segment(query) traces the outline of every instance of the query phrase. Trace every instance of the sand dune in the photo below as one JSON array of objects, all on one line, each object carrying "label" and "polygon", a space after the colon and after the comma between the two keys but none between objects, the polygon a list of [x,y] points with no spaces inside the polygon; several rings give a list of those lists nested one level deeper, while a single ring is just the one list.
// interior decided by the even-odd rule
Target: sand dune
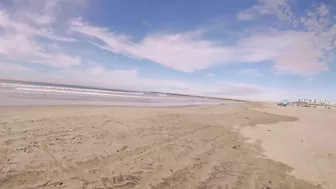
[{"label": "sand dune", "polygon": [[136,188],[152,189],[193,188],[206,189],[210,188],[239,189],[258,189],[317,188],[317,186],[288,174],[292,169],[289,165],[272,160],[263,155],[260,143],[248,143],[246,138],[238,131],[246,127],[254,127],[259,124],[273,124],[279,122],[295,122],[297,118],[289,116],[281,116],[250,109],[253,105],[227,105],[223,106],[166,108],[95,107],[91,106],[19,107],[0,107],[0,188],[12,189],[31,188],[37,189],[50,188],[82,188],[86,189],[97,188],[121,189]]}]

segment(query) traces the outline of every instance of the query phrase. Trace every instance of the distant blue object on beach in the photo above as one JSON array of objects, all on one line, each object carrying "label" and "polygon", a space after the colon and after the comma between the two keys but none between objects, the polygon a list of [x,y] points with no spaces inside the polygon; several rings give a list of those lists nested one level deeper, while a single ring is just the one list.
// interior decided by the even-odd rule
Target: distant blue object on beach
[{"label": "distant blue object on beach", "polygon": [[282,100],[282,104],[287,105],[288,105],[288,101],[286,100]]},{"label": "distant blue object on beach", "polygon": [[288,104],[288,100],[283,100],[277,104],[280,106],[287,106]]}]

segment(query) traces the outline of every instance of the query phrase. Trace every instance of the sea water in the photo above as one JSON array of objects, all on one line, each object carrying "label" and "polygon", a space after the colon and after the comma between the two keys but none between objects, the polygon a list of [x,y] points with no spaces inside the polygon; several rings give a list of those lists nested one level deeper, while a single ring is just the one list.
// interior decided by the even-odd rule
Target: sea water
[{"label": "sea water", "polygon": [[161,93],[130,91],[115,90],[94,88],[87,87],[40,83],[30,82],[20,82],[16,81],[0,80],[0,105],[14,106],[17,105],[21,106],[24,105],[109,105],[132,106],[180,106],[203,105],[234,103],[226,100],[220,100],[208,98],[184,96]]}]

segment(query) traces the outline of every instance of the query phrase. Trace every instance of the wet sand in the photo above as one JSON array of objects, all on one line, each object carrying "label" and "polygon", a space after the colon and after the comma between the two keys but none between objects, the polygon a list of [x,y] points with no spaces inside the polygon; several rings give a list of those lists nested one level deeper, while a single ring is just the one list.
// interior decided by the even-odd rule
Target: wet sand
[{"label": "wet sand", "polygon": [[295,115],[278,115],[256,109],[256,105],[247,104],[241,105],[232,105],[195,107],[163,108],[100,107],[96,106],[60,106],[38,107],[0,107],[0,188],[13,189],[29,188],[40,189],[48,188],[119,189],[137,188],[152,189],[193,188],[206,189],[210,188],[239,189],[276,189],[299,188],[305,189],[320,188],[316,185],[311,184],[309,179],[304,180],[291,174],[294,166],[287,165],[279,160],[273,160],[266,156],[262,147],[265,143],[259,141],[251,143],[240,131],[245,128],[262,128],[264,124],[271,124],[270,127],[276,128],[278,124],[286,124],[299,123]]},{"label": "wet sand", "polygon": [[262,147],[265,151],[264,154],[273,159],[284,163],[294,168],[294,169],[290,174],[309,181],[314,184],[326,189],[336,189],[336,139],[335,135],[336,131],[336,109],[328,109],[310,108],[291,106],[285,108],[273,106],[268,106],[268,108],[254,109],[262,112],[266,112],[281,115],[294,116],[298,118],[298,121],[292,122],[281,122],[270,125],[260,125],[257,127],[246,127],[242,129],[242,133],[251,138],[251,142],[262,140]]}]

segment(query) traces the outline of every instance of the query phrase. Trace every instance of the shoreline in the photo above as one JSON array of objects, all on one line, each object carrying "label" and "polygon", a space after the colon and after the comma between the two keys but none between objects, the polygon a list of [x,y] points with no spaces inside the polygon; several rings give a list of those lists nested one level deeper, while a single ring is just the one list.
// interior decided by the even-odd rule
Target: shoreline
[{"label": "shoreline", "polygon": [[180,108],[199,107],[206,107],[211,106],[209,107],[218,106],[227,106],[234,105],[232,106],[238,105],[249,104],[253,104],[249,102],[233,102],[235,103],[230,103],[224,104],[226,103],[218,104],[205,104],[187,105],[183,105],[163,106],[144,106],[138,105],[140,106],[134,105],[99,105],[91,104],[93,105],[87,104],[78,104],[70,105],[72,104],[66,105],[68,104],[50,105],[0,105],[0,109],[3,108],[40,108],[44,107],[48,108],[59,107],[70,107],[68,108],[75,107],[86,107],[105,108],[152,108],[160,108],[164,109],[169,108]]},{"label": "shoreline", "polygon": [[123,90],[88,87],[36,82],[12,81],[6,81],[9,83],[1,83],[0,79],[0,105],[82,105],[111,105],[134,106],[173,106],[196,105],[210,104],[233,103],[241,103],[242,101],[234,99],[227,99],[221,98],[200,96],[196,95],[161,92],[139,91],[135,91],[131,90],[127,91]]},{"label": "shoreline", "polygon": [[[119,99],[102,100],[104,99],[96,100],[92,100],[86,99],[88,100],[72,99],[40,99],[32,98],[34,99],[24,98],[10,98],[6,97],[4,98],[0,96],[0,106],[117,106],[140,107],[178,107],[182,106],[217,105],[232,104],[247,103],[245,102],[218,100],[216,102],[212,101],[190,101],[190,99],[184,99],[179,102],[173,101],[167,101],[167,99],[160,101],[147,101],[149,102],[143,101],[126,102],[120,101],[121,102],[115,101]],[[0,94],[1,96],[1,91]],[[149,100],[151,99],[146,99]]]}]

